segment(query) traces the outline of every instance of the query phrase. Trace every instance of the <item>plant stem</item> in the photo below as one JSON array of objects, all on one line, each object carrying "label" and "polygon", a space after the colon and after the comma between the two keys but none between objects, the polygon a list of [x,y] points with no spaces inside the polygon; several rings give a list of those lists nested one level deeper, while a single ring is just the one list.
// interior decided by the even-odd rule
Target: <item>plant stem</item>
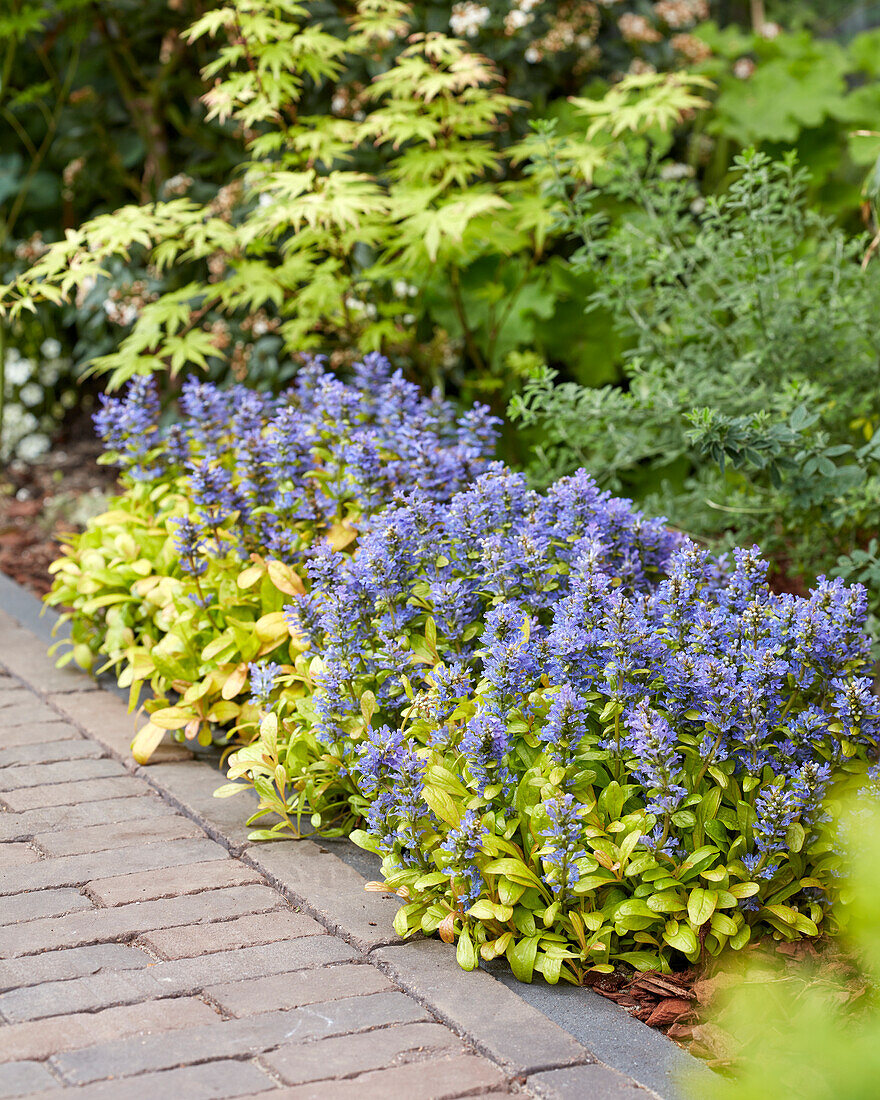
[{"label": "plant stem", "polygon": [[525,267],[521,277],[511,292],[506,303],[502,308],[497,319],[493,318],[493,322],[490,327],[488,357],[490,365],[494,364],[495,348],[499,337],[537,261],[537,255],[533,253]]},{"label": "plant stem", "polygon": [[696,791],[706,774],[713,760],[721,741],[722,736],[722,732],[719,732],[712,747],[712,748],[694,782],[692,790]]},{"label": "plant stem", "polygon": [[43,140],[32,157],[26,174],[19,187],[8,217],[0,229],[0,245],[4,244],[11,234],[25,203],[32,179],[40,168],[55,138],[63,109],[66,105],[79,63],[80,47],[77,43],[73,51],[63,86],[57,94],[55,109],[47,123],[47,131]]},{"label": "plant stem", "polygon": [[450,283],[454,308],[462,328],[466,346],[476,368],[481,371],[485,371],[486,367],[468,322],[461,293],[459,273],[457,267],[453,266],[450,272]]},{"label": "plant stem", "polygon": [[2,314],[0,314],[0,455],[2,455],[2,451],[5,409],[5,370],[6,348],[6,326]]},{"label": "plant stem", "polygon": [[107,63],[119,93],[135,129],[143,142],[146,151],[143,177],[140,186],[140,202],[147,202],[151,197],[151,183],[155,189],[170,175],[164,137],[152,116],[147,100],[129,78],[137,79],[124,53],[124,46],[118,34],[112,32],[98,3],[93,3],[94,22],[105,44]]}]

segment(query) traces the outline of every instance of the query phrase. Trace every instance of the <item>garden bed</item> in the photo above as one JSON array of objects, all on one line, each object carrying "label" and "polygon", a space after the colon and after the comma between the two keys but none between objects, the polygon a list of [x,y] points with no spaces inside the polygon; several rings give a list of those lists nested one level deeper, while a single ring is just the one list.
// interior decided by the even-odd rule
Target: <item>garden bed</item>
[{"label": "garden bed", "polygon": [[[728,565],[598,488],[584,472],[534,493],[521,476],[490,460],[491,423],[482,409],[463,416],[423,396],[373,356],[344,384],[314,363],[283,400],[187,382],[173,433],[159,430],[157,395],[146,382],[104,405],[99,426],[111,453],[124,469],[123,490],[60,560],[52,601],[72,611],[73,656],[82,665],[111,657],[124,687],[143,686],[150,720],[135,740],[135,757],[143,762],[169,731],[195,747],[239,736],[224,794],[258,794],[239,806],[257,841],[279,839],[301,830],[353,851],[339,836],[353,831],[380,890],[406,898],[393,923],[397,935],[438,932],[464,968],[505,965],[522,982],[579,983],[721,1065],[733,1059],[732,1044],[704,1017],[716,963],[770,934],[793,946],[802,935],[818,939],[826,912],[818,899],[834,886],[818,805],[833,773],[815,763],[848,725],[847,748],[835,748],[840,784],[866,768],[856,712],[865,654],[860,593],[825,581],[807,598],[772,594],[756,551],[739,551]],[[791,711],[789,742],[773,732]],[[435,497],[403,492],[418,479]],[[756,682],[779,701],[755,701]],[[793,680],[780,654],[804,667]]]},{"label": "garden bed", "polygon": [[[66,671],[51,686],[53,704],[88,736],[98,739],[112,755],[126,762],[236,855],[246,850],[248,860],[298,904],[365,951],[395,939],[389,924],[396,902],[387,892],[364,891],[364,881],[376,878],[376,858],[344,839],[247,845],[243,806],[211,797],[221,779],[220,753],[214,748],[196,751],[195,761],[173,756],[145,768],[136,768],[127,750],[134,724],[123,703],[127,695],[102,676],[100,699],[93,692],[77,690],[85,675]],[[597,1058],[666,1100],[685,1100],[678,1081],[689,1072],[704,1080],[702,1067],[653,1029],[644,1026],[616,1005],[582,987],[550,987],[539,981],[526,987],[497,964],[485,969],[530,1006],[571,1035]],[[403,968],[407,980],[422,980],[426,969],[418,964],[420,944],[439,985],[413,987],[419,999],[442,998],[437,1010],[464,1032],[478,1034],[480,1010],[468,1011],[467,1004],[486,1005],[487,975],[462,974],[455,961],[454,950],[418,936],[412,943],[414,966]],[[15,663],[14,672],[25,680],[30,675],[35,691],[49,681],[50,658],[35,659],[34,651],[66,633],[65,626],[53,634],[58,618],[29,592],[0,577],[0,617],[8,615],[39,643],[22,664]],[[501,1015],[491,1030],[493,1042],[505,1034]],[[316,854],[326,860],[324,872],[312,866]],[[3,650],[0,634],[0,661],[14,660],[14,654]],[[496,996],[494,1012],[509,1006],[509,1002]],[[7,638],[7,646],[24,652],[25,647]]]}]

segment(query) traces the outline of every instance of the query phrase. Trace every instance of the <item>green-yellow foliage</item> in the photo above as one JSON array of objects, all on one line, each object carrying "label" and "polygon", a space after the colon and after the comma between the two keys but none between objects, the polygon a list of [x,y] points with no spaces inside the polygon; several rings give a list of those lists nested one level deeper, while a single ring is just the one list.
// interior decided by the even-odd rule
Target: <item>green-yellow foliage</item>
[{"label": "green-yellow foliage", "polygon": [[[212,727],[225,726],[254,734],[259,710],[248,702],[248,667],[252,661],[273,660],[291,669],[302,647],[284,619],[283,608],[294,592],[303,591],[303,581],[290,566],[255,554],[244,562],[235,550],[211,557],[204,575],[196,583],[180,569],[180,553],[175,543],[175,521],[191,513],[188,486],[182,481],[157,485],[134,484],[113,501],[110,509],[94,519],[51,568],[56,578],[48,603],[68,609],[60,618],[71,623],[71,641],[57,644],[66,651],[58,664],[74,661],[86,670],[114,671],[120,687],[129,688],[131,710],[136,707],[146,686],[148,722],[139,729],[132,751],[143,764],[168,730],[207,746],[213,741]],[[216,595],[216,608],[209,613],[192,599],[201,592]]]},{"label": "green-yellow foliage", "polygon": [[880,976],[880,811],[874,806],[856,806],[845,821],[844,836],[851,869],[840,912],[848,931],[843,944],[851,952],[854,966],[803,964],[799,971],[784,973],[767,962],[754,963],[718,1017],[718,1024],[734,1038],[736,1071],[732,1081],[701,1082],[690,1089],[694,1100],[764,1100],[794,1096],[799,1100],[875,1100],[880,1078],[880,1011],[876,991]]},{"label": "green-yellow foliage", "polygon": [[[553,223],[553,207],[536,174],[515,171],[532,153],[531,139],[502,151],[498,137],[510,112],[527,106],[502,93],[494,64],[455,39],[436,33],[413,35],[390,69],[376,77],[369,91],[370,109],[360,121],[302,113],[313,90],[333,80],[353,58],[368,59],[383,44],[406,33],[409,6],[396,0],[359,0],[346,39],[328,33],[310,18],[308,4],[285,0],[243,0],[207,11],[188,31],[188,41],[217,40],[217,57],[205,68],[207,117],[235,126],[244,137],[248,157],[232,202],[203,205],[186,198],[124,207],[72,230],[16,281],[0,290],[0,315],[15,316],[45,300],[60,306],[79,288],[102,276],[111,257],[144,259],[154,271],[175,274],[180,283],[143,308],[133,329],[116,350],[91,362],[93,372],[108,373],[111,389],[137,374],[205,365],[226,355],[210,332],[207,317],[240,318],[263,308],[281,319],[280,332],[287,352],[341,345],[366,350],[412,351],[427,292],[448,294],[465,344],[476,366],[494,366],[505,346],[502,329],[513,319],[535,261],[543,255]],[[622,134],[667,127],[701,104],[699,78],[674,75],[626,78],[603,101],[577,100],[573,106],[586,119],[583,134],[563,139],[561,153],[587,178]],[[485,323],[474,321],[461,294],[459,273],[484,257],[516,260],[516,268],[497,282]],[[404,301],[390,290],[401,281],[412,288]]]}]

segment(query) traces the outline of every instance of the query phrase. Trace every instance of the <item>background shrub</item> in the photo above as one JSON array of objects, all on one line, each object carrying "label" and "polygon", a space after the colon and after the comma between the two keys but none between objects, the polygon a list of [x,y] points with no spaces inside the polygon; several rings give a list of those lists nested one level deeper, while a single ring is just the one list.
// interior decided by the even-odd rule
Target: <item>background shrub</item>
[{"label": "background shrub", "polygon": [[[15,344],[5,346],[0,340],[0,462],[6,463],[15,460],[31,462],[47,452],[51,444],[51,438],[61,421],[78,400],[71,361],[63,352],[61,343],[52,336],[41,337],[35,334],[31,340],[21,339]],[[29,341],[31,345],[29,354],[20,350],[20,346],[26,348]]]},{"label": "background shrub", "polygon": [[[517,141],[512,116],[526,105],[504,93],[497,68],[465,43],[436,32],[410,35],[410,8],[392,1],[363,5],[336,34],[319,27],[298,4],[258,2],[242,10],[214,7],[187,32],[189,40],[216,44],[218,59],[205,69],[208,117],[241,130],[240,174],[211,195],[189,176],[164,183],[158,201],[95,218],[53,246],[7,287],[0,304],[14,317],[40,301],[75,301],[87,346],[108,348],[90,364],[115,387],[138,373],[199,369],[243,379],[252,373],[263,383],[277,384],[292,352],[308,348],[325,350],[338,367],[359,351],[381,350],[431,382],[453,382],[465,396],[484,393],[497,401],[515,382],[505,365],[512,353],[568,354],[577,373],[596,374],[583,342],[571,338],[585,290],[552,250],[551,211],[536,177],[525,170],[534,144]],[[578,174],[592,169],[621,138],[610,114],[627,107],[622,133],[668,130],[684,113],[700,105],[699,80],[682,76],[628,78],[608,104],[579,101],[570,108],[576,121],[560,138],[561,154]],[[350,117],[324,113],[314,99],[353,65],[371,64],[390,42],[406,44],[364,87],[361,108]],[[298,42],[289,71],[276,70],[277,51]]]},{"label": "background shrub", "polygon": [[[564,264],[565,245],[547,232],[547,214],[524,179],[515,147],[533,117],[547,113],[570,142],[582,140],[584,120],[567,96],[597,97],[622,78],[697,66],[720,85],[711,110],[694,119],[682,100],[676,118],[688,117],[674,147],[711,192],[726,185],[729,156],[742,145],[761,144],[775,154],[792,142],[813,173],[824,206],[851,216],[864,167],[877,156],[878,138],[850,135],[873,126],[877,92],[870,35],[844,46],[797,28],[835,29],[815,4],[758,7],[700,0],[547,3],[371,4],[353,25],[347,5],[253,1],[236,10],[213,7],[190,33],[197,11],[189,4],[103,0],[98,10],[78,0],[57,10],[30,0],[16,0],[4,20],[10,75],[0,100],[0,127],[8,153],[0,161],[0,267],[7,282],[19,276],[49,242],[118,206],[187,197],[196,206],[165,209],[160,221],[128,213],[88,237],[89,251],[116,239],[121,246],[82,270],[63,320],[76,363],[152,370],[161,360],[209,370],[211,377],[277,387],[290,379],[289,350],[310,342],[345,362],[352,346],[393,354],[430,383],[440,380],[502,406],[525,355],[536,353],[585,385],[616,378],[606,324],[582,330],[580,302],[594,287]],[[252,219],[251,203],[281,197],[244,170],[268,162],[281,169],[316,168],[319,178],[303,197],[320,226],[320,254],[290,262],[279,280],[259,266],[268,229],[273,247],[285,246],[278,215],[253,221],[250,232],[227,233],[213,218],[237,227]],[[456,127],[469,155],[437,123],[413,62],[412,33],[465,38],[472,87],[460,99]],[[392,221],[375,240],[375,196],[351,183],[333,214],[320,180],[345,159],[350,170],[372,176],[395,197]],[[407,234],[406,187],[434,185],[431,195],[436,225],[414,224],[412,242],[427,241],[425,254],[408,258],[383,246]],[[296,87],[260,63],[299,26],[303,81]],[[204,286],[225,282],[248,252],[251,296]],[[231,100],[204,99],[203,67],[211,83],[219,73]],[[422,127],[415,133],[400,108],[422,99]],[[512,206],[487,209],[472,190],[487,188]],[[209,223],[201,248],[193,248],[194,220]],[[240,34],[260,80],[253,79],[239,44]],[[193,331],[180,333],[178,315],[185,307]],[[156,255],[137,247],[147,241],[163,244]],[[315,277],[290,278],[303,262]],[[297,111],[306,121],[301,133],[290,120]],[[439,253],[429,243],[434,232],[444,241]],[[449,81],[435,105],[449,102]],[[287,203],[291,226],[301,216]],[[531,106],[516,109],[505,94]],[[348,241],[353,218],[360,231]]]},{"label": "background shrub", "polygon": [[623,162],[611,172],[599,194],[622,204],[629,216],[611,221],[589,197],[574,193],[567,222],[582,240],[572,265],[594,272],[597,287],[587,309],[611,315],[627,349],[622,356],[629,386],[588,389],[569,382],[555,387],[553,372],[538,373],[510,409],[522,423],[539,426],[542,441],[532,473],[539,481],[586,463],[604,484],[630,492],[699,537],[727,535],[738,541],[758,540],[772,556],[779,574],[814,576],[868,541],[878,497],[876,446],[878,343],[871,321],[878,296],[878,268],[859,265],[866,239],[848,236],[805,204],[805,174],[790,157],[778,162],[756,152],[736,160],[738,178],[724,195],[703,202],[692,182],[651,165],[646,177],[638,163]]}]

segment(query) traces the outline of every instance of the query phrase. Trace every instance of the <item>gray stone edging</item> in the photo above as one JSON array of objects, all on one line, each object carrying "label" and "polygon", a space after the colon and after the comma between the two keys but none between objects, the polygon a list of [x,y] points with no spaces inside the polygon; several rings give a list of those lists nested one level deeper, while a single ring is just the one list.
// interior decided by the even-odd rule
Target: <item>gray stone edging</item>
[{"label": "gray stone edging", "polygon": [[378,875],[378,861],[346,840],[313,840],[259,845],[249,841],[242,798],[213,799],[219,776],[208,759],[193,759],[189,752],[167,753],[165,761],[140,768],[131,758],[129,748],[136,724],[115,684],[94,682],[78,671],[55,668],[45,651],[58,617],[34,596],[0,573],[0,661],[56,709],[190,817],[242,861],[255,868],[293,902],[359,950],[438,1017],[517,1078],[528,1079],[529,1088],[539,1096],[554,1100],[586,1096],[611,1100],[655,1096],[663,1100],[683,1100],[679,1079],[689,1075],[693,1087],[711,1071],[663,1036],[600,995],[576,986],[518,983],[504,967],[492,966],[467,975],[458,967],[452,950],[435,939],[400,941],[390,925],[399,902],[391,893],[365,892],[365,880]]}]

